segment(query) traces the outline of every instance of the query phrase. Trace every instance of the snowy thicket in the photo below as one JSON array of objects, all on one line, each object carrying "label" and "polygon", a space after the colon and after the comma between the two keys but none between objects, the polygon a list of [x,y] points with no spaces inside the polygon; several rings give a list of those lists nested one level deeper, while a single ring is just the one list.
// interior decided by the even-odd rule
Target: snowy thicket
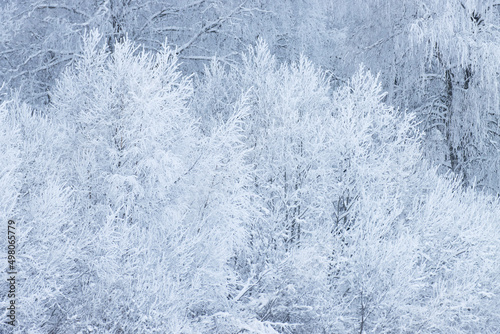
[{"label": "snowy thicket", "polygon": [[[130,43],[118,44],[112,56],[99,45],[100,35],[92,34],[86,38],[82,59],[64,73],[53,93],[53,125],[39,119],[45,133],[38,138],[42,150],[58,149],[33,157],[32,169],[54,174],[46,183],[31,181],[33,197],[26,205],[32,208],[32,215],[23,217],[32,232],[23,243],[36,271],[18,288],[25,293],[19,303],[34,306],[21,310],[20,323],[24,331],[39,329],[41,324],[66,332],[92,331],[127,332],[180,332],[192,328],[189,319],[216,312],[227,307],[227,297],[235,289],[236,277],[229,264],[244,239],[243,223],[250,217],[250,191],[246,185],[249,179],[240,141],[240,119],[245,111],[236,108],[232,118],[215,130],[211,136],[202,136],[186,106],[192,90],[189,81],[178,72],[175,55],[169,50],[153,55],[147,53],[133,54],[137,50]],[[62,147],[54,147],[49,142],[50,131],[60,134]],[[39,276],[50,284],[29,289]],[[52,166],[46,166],[49,152],[58,155]]]},{"label": "snowy thicket", "polygon": [[[500,333],[500,228],[498,119],[499,112],[499,6],[495,2],[470,0],[340,1],[307,0],[302,2],[244,1],[143,2],[115,0],[90,2],[59,0],[52,2],[4,1],[0,15],[6,28],[0,34],[0,161],[0,220],[17,222],[17,333]],[[4,318],[8,298],[3,292],[0,301]],[[0,332],[10,331],[13,327],[1,321]],[[6,251],[0,257],[7,267]]]}]

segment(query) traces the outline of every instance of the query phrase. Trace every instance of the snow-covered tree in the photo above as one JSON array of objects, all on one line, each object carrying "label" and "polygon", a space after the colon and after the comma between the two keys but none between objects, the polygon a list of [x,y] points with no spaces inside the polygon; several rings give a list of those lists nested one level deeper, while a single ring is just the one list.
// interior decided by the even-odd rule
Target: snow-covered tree
[{"label": "snow-covered tree", "polygon": [[[251,265],[245,268],[242,275],[247,277],[247,283],[242,290],[248,306],[262,318],[284,328],[302,323],[304,332],[316,325],[313,297],[302,299],[310,293],[325,293],[316,288],[318,281],[306,269],[310,264],[328,277],[335,276],[337,263],[335,263],[339,245],[349,244],[346,234],[350,230],[363,230],[363,221],[381,215],[398,216],[411,201],[408,196],[417,182],[413,175],[420,156],[417,143],[418,137],[412,117],[395,111],[381,102],[383,96],[378,79],[361,70],[352,80],[349,86],[332,93],[325,75],[303,57],[295,64],[279,67],[264,42],[260,41],[243,56],[245,68],[235,73],[226,73],[214,63],[205,87],[225,91],[220,87],[233,87],[228,97],[217,95],[204,110],[216,110],[212,118],[215,125],[228,112],[227,104],[238,90],[249,96],[250,115],[245,122],[246,145],[252,149],[247,159],[253,168],[254,191],[260,200],[261,219],[250,226],[249,257]],[[210,96],[207,92],[201,94],[200,101],[205,101],[204,96]]]},{"label": "snow-covered tree", "polygon": [[498,77],[500,55],[498,48],[497,26],[500,18],[495,1],[448,1],[443,4],[432,0],[420,13],[428,19],[412,24],[413,30],[411,36],[415,42],[414,52],[419,56],[422,70],[421,81],[427,88],[426,99],[419,107],[419,112],[426,116],[424,123],[428,132],[439,134],[442,139],[447,166],[455,172],[462,174],[464,184],[470,184],[477,180],[477,185],[494,192],[498,192],[498,127],[499,107]]},{"label": "snow-covered tree", "polygon": [[[62,155],[66,148],[64,135],[60,127],[24,104],[15,100],[3,105],[2,126],[8,127],[10,144],[4,145],[7,153],[14,147],[18,153],[9,157],[5,156],[6,167],[4,176],[11,182],[11,186],[5,185],[5,195],[13,196],[14,203],[10,203],[11,207],[3,207],[2,212],[16,223],[16,264],[19,275],[16,283],[17,325],[20,331],[41,330],[52,327],[59,322],[68,302],[67,294],[75,288],[74,278],[81,274],[78,270],[79,251],[86,245],[86,241],[78,239],[70,200],[71,190],[67,185],[61,165]],[[7,169],[12,162],[18,164],[14,170]]]},{"label": "snow-covered tree", "polygon": [[[168,49],[158,54],[141,53],[129,42],[117,43],[112,54],[106,52],[104,40],[96,32],[86,36],[83,57],[65,72],[52,96],[54,103],[51,112],[56,123],[39,128],[31,138],[44,135],[32,144],[43,145],[51,137],[58,138],[38,155],[31,148],[24,153],[35,160],[33,167],[48,174],[29,174],[31,185],[38,185],[26,201],[27,219],[31,228],[23,238],[23,251],[31,256],[29,263],[30,278],[25,281],[33,285],[25,299],[32,313],[22,316],[26,330],[40,329],[41,324],[49,330],[115,332],[196,332],[212,324],[212,315],[228,310],[228,296],[236,294],[237,288],[233,264],[244,239],[242,225],[250,216],[247,167],[242,163],[245,151],[240,141],[240,119],[246,114],[244,101],[234,111],[234,115],[207,137],[201,134],[187,108],[191,92],[189,80],[181,75],[177,68],[175,53]],[[40,286],[44,276],[54,272],[56,276],[45,289]],[[21,124],[35,124],[29,119],[23,119]],[[40,229],[48,222],[51,228]]]},{"label": "snow-covered tree", "polygon": [[495,1],[461,1],[457,0],[441,1],[425,1],[406,0],[402,1],[356,1],[352,2],[332,1],[336,9],[330,20],[339,34],[334,52],[337,67],[332,70],[336,76],[343,77],[354,71],[358,63],[362,62],[373,71],[380,72],[384,88],[388,92],[387,102],[415,113],[424,134],[425,157],[440,165],[442,171],[452,170],[462,176],[464,185],[471,185],[476,180],[479,187],[494,193],[498,192],[498,144],[498,66],[499,62],[497,28],[499,19],[498,6]]},{"label": "snow-covered tree", "polygon": [[0,152],[2,161],[5,161],[1,169],[0,180],[1,188],[4,190],[0,196],[0,205],[1,219],[5,222],[11,219],[15,219],[17,211],[16,207],[18,195],[20,191],[20,182],[19,167],[21,163],[20,154],[22,142],[19,133],[19,129],[16,123],[12,122],[9,112],[8,103],[5,102],[0,105],[0,142],[2,143]]},{"label": "snow-covered tree", "polygon": [[[230,108],[239,93],[248,98],[249,114],[244,122],[245,142],[250,151],[246,160],[253,167],[252,180],[261,217],[249,226],[249,241],[244,256],[246,263],[238,267],[243,283],[236,298],[239,306],[279,332],[410,332],[436,329],[443,332],[454,330],[494,331],[497,321],[482,325],[492,314],[488,311],[496,306],[494,287],[476,291],[465,282],[478,281],[481,276],[495,276],[490,264],[495,256],[496,239],[487,236],[499,234],[493,214],[479,215],[480,210],[497,212],[497,203],[491,198],[473,195],[476,190],[464,191],[455,182],[444,180],[422,160],[418,124],[411,113],[397,110],[382,102],[385,98],[379,79],[362,68],[344,85],[332,92],[324,74],[303,58],[298,63],[280,66],[262,41],[244,55],[244,68],[228,71],[215,62],[208,68],[206,80],[200,84],[194,104],[208,129],[228,118]],[[436,259],[455,252],[459,257],[452,275],[436,263],[433,270],[419,255],[422,249],[433,250]],[[464,255],[456,228],[465,230],[480,242]],[[470,313],[461,323],[426,316],[435,311],[450,319],[466,309],[458,305],[471,304]],[[451,208],[464,202],[472,213],[454,215]],[[488,264],[471,268],[474,257],[486,257]],[[434,212],[439,206],[448,207],[445,221]],[[483,232],[473,230],[478,221],[487,221]],[[453,240],[452,244],[443,244],[438,241],[446,234]],[[436,286],[436,277],[443,281]],[[489,306],[482,307],[480,300]],[[461,227],[453,226],[455,220]]]}]

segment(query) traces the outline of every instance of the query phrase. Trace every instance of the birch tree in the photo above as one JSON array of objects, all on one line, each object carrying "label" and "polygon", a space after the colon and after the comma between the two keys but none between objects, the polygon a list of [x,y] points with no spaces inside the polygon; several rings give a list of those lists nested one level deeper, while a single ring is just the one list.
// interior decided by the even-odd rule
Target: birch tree
[{"label": "birch tree", "polygon": [[450,170],[461,175],[465,186],[470,185],[476,180],[482,188],[495,193],[497,185],[497,155],[498,68],[497,40],[498,6],[494,1],[417,1],[337,3],[339,9],[334,14],[334,25],[339,32],[338,57],[338,68],[333,71],[340,77],[354,71],[357,63],[362,62],[375,71],[380,71],[384,87],[388,91],[387,102],[414,111],[422,125],[426,157],[440,165],[442,173]]}]

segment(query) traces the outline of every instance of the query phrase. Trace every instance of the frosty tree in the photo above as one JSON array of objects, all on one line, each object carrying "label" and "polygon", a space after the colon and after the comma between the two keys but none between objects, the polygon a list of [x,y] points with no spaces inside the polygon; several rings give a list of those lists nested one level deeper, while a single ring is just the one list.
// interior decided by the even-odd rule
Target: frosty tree
[{"label": "frosty tree", "polygon": [[[31,180],[26,184],[40,184],[30,192],[22,207],[27,211],[25,218],[32,232],[24,238],[25,252],[38,260],[28,263],[34,266],[29,282],[34,285],[36,278],[48,273],[54,259],[59,267],[54,267],[58,275],[48,294],[38,295],[45,290],[35,285],[23,301],[32,306],[30,314],[22,314],[23,328],[36,329],[42,323],[47,328],[69,331],[164,331],[169,332],[190,331],[211,325],[211,314],[228,309],[227,297],[237,289],[231,263],[244,237],[242,227],[243,219],[250,217],[247,169],[243,164],[244,150],[240,143],[240,118],[245,116],[244,104],[234,110],[234,115],[209,136],[201,136],[186,106],[191,93],[190,82],[178,72],[174,52],[167,49],[156,55],[138,51],[130,42],[118,43],[113,54],[106,53],[101,36],[92,32],[85,40],[84,54],[75,66],[66,70],[53,95],[53,121],[37,120],[45,126],[37,129],[44,136],[63,137],[49,145],[37,155],[27,147],[25,162],[41,172],[53,174],[42,183],[32,179],[36,174],[26,174]],[[33,123],[24,111],[19,121],[25,126]],[[41,224],[50,223],[51,229],[41,230]],[[36,132],[32,126],[26,135],[34,136]],[[44,257],[36,249],[45,250]],[[188,319],[197,319],[197,326]]]},{"label": "frosty tree", "polygon": [[[251,149],[247,159],[253,169],[252,180],[261,213],[259,220],[248,226],[250,237],[245,255],[248,265],[239,265],[240,274],[246,281],[236,298],[245,309],[280,332],[373,332],[416,331],[434,326],[443,332],[455,328],[475,328],[482,331],[481,323],[471,319],[487,318],[492,315],[476,301],[495,306],[492,289],[479,292],[466,282],[477,282],[482,275],[492,275],[489,265],[470,268],[476,256],[495,257],[486,250],[497,242],[486,236],[498,234],[493,216],[478,214],[482,205],[492,205],[489,210],[497,210],[495,200],[474,198],[470,192],[463,193],[457,183],[443,180],[421,159],[419,124],[411,113],[397,110],[383,103],[385,97],[379,79],[362,68],[343,86],[332,91],[324,74],[303,58],[296,64],[279,66],[262,40],[244,55],[244,67],[239,70],[227,70],[215,62],[207,69],[208,76],[199,88],[194,104],[208,129],[228,118],[231,105],[237,101],[238,91],[249,98],[249,115],[244,124],[246,145]],[[437,216],[437,206],[450,207],[466,201],[471,214],[444,220]],[[470,303],[470,316],[457,325],[438,317],[428,321],[424,315],[434,312],[452,317],[465,310],[464,303]],[[451,221],[483,241],[464,252],[460,233]],[[451,277],[443,267],[423,261],[419,254],[433,252],[432,261],[456,265]],[[487,222],[480,237],[471,230],[480,221]],[[440,243],[437,235],[450,235],[450,243]],[[478,293],[488,297],[477,299]]]}]

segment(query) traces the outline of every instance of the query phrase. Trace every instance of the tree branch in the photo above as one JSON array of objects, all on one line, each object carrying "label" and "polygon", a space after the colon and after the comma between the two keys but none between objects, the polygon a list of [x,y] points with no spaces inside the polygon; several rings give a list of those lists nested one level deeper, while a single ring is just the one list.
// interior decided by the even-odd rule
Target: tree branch
[{"label": "tree branch", "polygon": [[223,17],[221,17],[214,21],[210,22],[206,24],[186,43],[176,50],[176,54],[179,55],[187,49],[197,40],[204,34],[221,25],[221,24],[229,19],[239,12],[240,12],[247,0],[245,0],[237,7],[227,15]]}]

